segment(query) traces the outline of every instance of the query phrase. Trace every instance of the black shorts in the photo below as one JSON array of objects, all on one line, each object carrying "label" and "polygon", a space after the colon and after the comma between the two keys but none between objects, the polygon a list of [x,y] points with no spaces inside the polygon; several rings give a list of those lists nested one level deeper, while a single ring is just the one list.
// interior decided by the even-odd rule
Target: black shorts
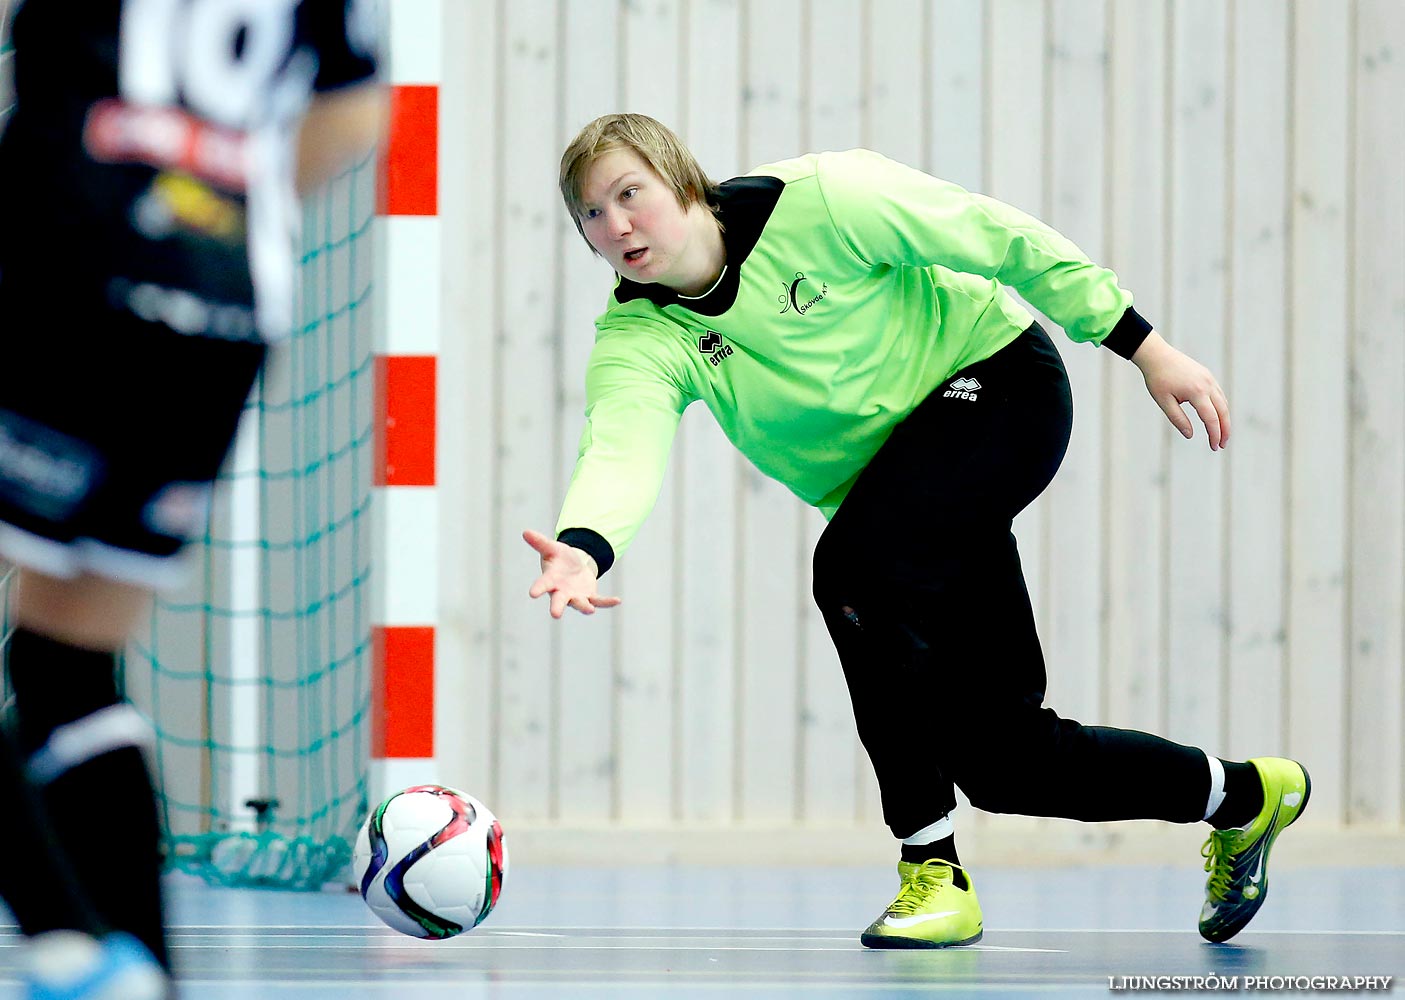
[{"label": "black shorts", "polygon": [[245,404],[266,356],[264,343],[188,336],[107,306],[100,297],[23,284],[0,279],[0,554],[16,563],[55,576],[69,577],[88,572],[157,589],[179,583],[183,575],[179,554],[186,543],[204,532],[215,478],[228,454]]}]

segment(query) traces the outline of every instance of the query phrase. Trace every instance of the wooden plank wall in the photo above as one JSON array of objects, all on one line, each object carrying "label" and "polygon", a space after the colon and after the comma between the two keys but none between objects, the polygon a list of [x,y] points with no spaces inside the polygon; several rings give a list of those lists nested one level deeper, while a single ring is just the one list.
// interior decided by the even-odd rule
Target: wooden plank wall
[{"label": "wooden plank wall", "polygon": [[1165,335],[1216,370],[1233,405],[1234,441],[1222,455],[1176,436],[1122,360],[1060,340],[1076,391],[1076,434],[1060,479],[1016,524],[1049,660],[1049,704],[1081,720],[1157,731],[1235,758],[1272,752],[1302,756],[1315,773],[1313,823],[1393,829],[1405,827],[1405,638],[1405,170],[1405,5],[1389,0],[466,0],[446,5],[443,172],[448,332],[443,358],[445,596],[440,751],[445,773],[521,823],[678,828],[738,824],[855,826],[877,820],[877,791],[854,734],[841,675],[809,596],[809,555],[823,521],[735,456],[702,408],[686,414],[658,509],[604,589],[626,597],[619,611],[555,623],[525,596],[537,562],[518,536],[524,527],[551,528],[582,428],[582,371],[611,275],[566,219],[554,187],[558,155],[581,124],[608,110],[642,110],[674,125],[718,178],[805,150],[867,145],[1038,214],[1117,271]]}]

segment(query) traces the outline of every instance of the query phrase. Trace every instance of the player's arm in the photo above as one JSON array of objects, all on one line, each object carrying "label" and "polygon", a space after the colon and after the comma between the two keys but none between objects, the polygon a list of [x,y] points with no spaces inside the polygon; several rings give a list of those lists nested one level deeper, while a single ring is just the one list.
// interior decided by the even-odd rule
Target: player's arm
[{"label": "player's arm", "polygon": [[989,278],[1011,288],[1064,329],[1072,340],[1103,345],[1137,364],[1153,397],[1184,437],[1192,436],[1191,423],[1179,404],[1190,402],[1205,424],[1211,449],[1220,449],[1228,439],[1229,415],[1225,396],[1210,370],[1165,342],[1133,308],[1131,294],[1120,287],[1113,271],[1093,263],[1077,246],[1049,226],[1008,204],[974,193],[871,152],[860,150],[822,156],[819,176],[834,226],[856,257],[869,264],[936,265]]},{"label": "player's arm", "polygon": [[298,193],[306,193],[322,185],[370,151],[384,133],[389,114],[388,94],[376,81],[384,43],[384,18],[379,0],[322,0],[303,4],[299,13],[307,37],[320,56],[313,85],[314,97],[304,117],[299,136],[295,180]]},{"label": "player's arm", "polygon": [[299,135],[296,186],[299,193],[304,194],[321,186],[373,148],[384,132],[388,115],[388,103],[384,89],[373,82],[320,93],[315,96],[303,120]]},{"label": "player's arm", "polygon": [[[939,266],[992,279],[1012,289],[1063,328],[1072,340],[1102,343],[1120,322],[1129,322],[1132,296],[1120,287],[1114,273],[1093,263],[1076,245],[1044,223],[1003,202],[980,195],[865,149],[821,155],[818,168],[820,185],[837,232],[857,258],[868,265]],[[1141,321],[1138,336],[1144,336],[1150,326]]]},{"label": "player's arm", "polygon": [[617,598],[599,596],[596,581],[628,546],[655,503],[666,472],[668,456],[683,409],[691,400],[684,372],[672,365],[667,334],[653,335],[641,330],[598,340],[587,370],[587,424],[582,434],[578,458],[558,520],[555,540],[530,530],[523,537],[541,557],[541,572],[529,593],[534,598],[549,594],[551,614],[558,619],[569,606],[585,614],[620,603]]}]

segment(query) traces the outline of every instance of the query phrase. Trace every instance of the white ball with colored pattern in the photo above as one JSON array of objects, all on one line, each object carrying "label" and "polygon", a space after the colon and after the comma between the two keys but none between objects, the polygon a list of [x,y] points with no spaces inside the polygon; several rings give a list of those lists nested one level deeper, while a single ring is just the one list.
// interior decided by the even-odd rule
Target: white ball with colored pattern
[{"label": "white ball with colored pattern", "polygon": [[443,940],[471,929],[483,921],[497,904],[508,870],[508,856],[500,822],[480,801],[460,790],[438,785],[419,785],[395,793],[373,810],[358,834],[352,863],[357,887],[372,912],[391,928],[419,939]]}]

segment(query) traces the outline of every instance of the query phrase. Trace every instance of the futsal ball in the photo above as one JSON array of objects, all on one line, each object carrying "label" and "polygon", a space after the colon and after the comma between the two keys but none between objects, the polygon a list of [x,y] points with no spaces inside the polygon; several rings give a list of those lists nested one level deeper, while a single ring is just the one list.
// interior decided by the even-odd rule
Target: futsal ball
[{"label": "futsal ball", "polygon": [[431,784],[411,787],[390,796],[371,813],[358,834],[352,865],[358,888],[371,910],[392,929],[423,939],[447,939],[481,924],[498,902],[509,864],[501,826],[493,813],[472,796],[452,788]]}]

